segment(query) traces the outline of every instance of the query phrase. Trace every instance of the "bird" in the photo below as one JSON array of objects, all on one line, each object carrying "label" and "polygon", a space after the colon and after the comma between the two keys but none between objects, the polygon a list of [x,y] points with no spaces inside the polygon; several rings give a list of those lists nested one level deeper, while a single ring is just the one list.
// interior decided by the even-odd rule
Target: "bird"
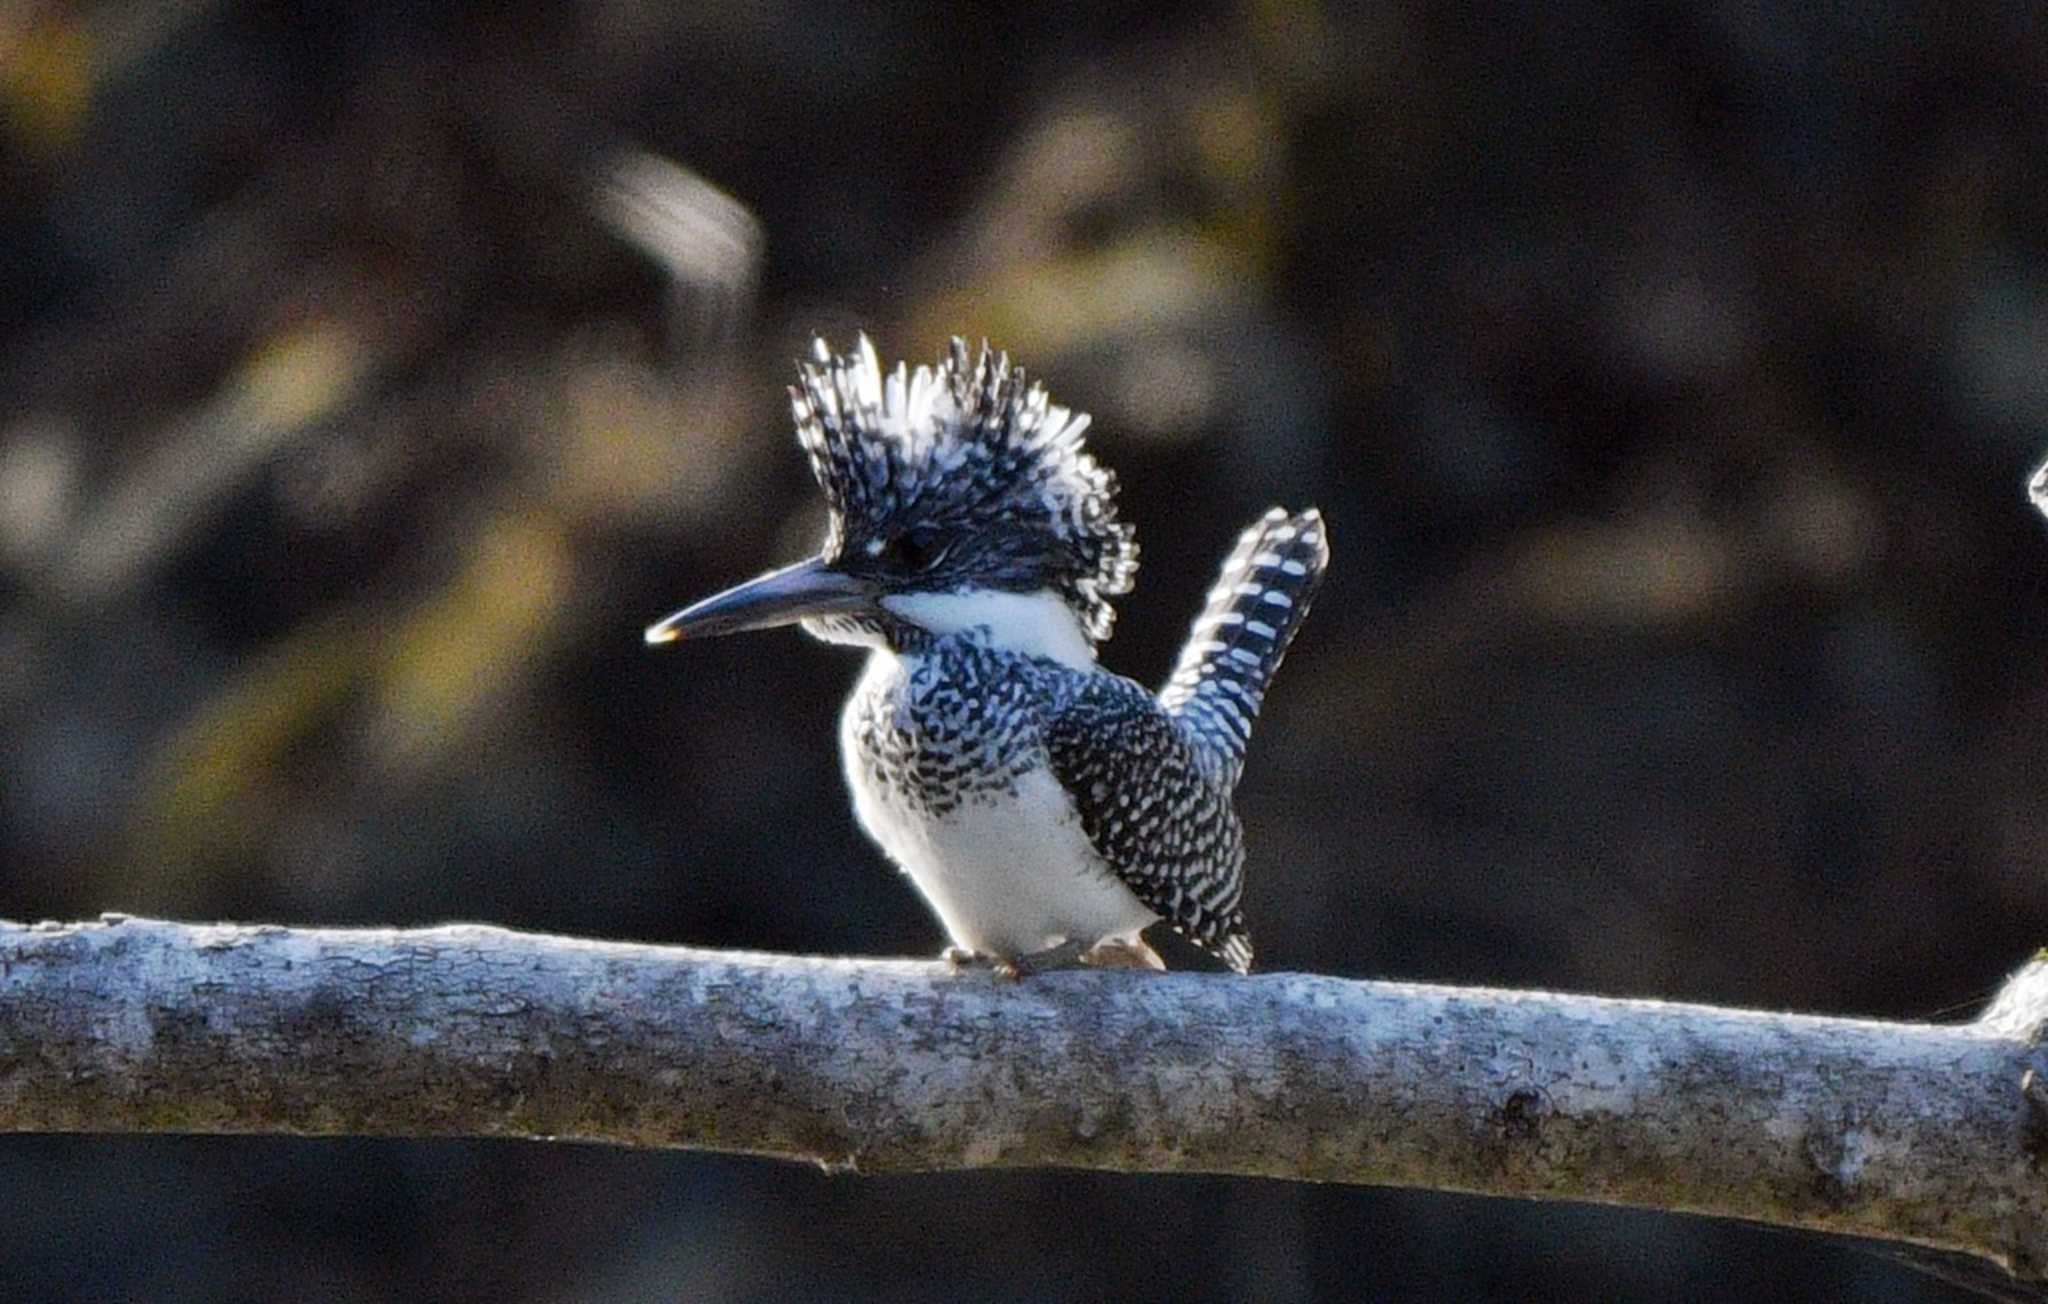
[{"label": "bird", "polygon": [[1165,685],[1156,693],[1100,664],[1097,656],[1138,568],[1135,529],[1117,517],[1117,479],[1083,444],[1090,417],[1053,403],[1044,386],[984,341],[975,355],[958,336],[933,366],[883,368],[865,333],[850,353],[836,353],[819,337],[789,392],[797,435],[828,510],[819,553],[706,598],[646,627],[650,646],[799,623],[813,637],[866,650],[866,666],[840,714],[842,768],[859,825],[915,885],[949,936],[944,958],[1014,976],[1075,965],[1164,969],[1142,932],[1159,920],[1237,973],[1249,973],[1255,955],[1243,906],[1244,838],[1232,800],[1259,705],[1321,582],[1330,554],[1321,513],[1271,508],[1241,534],[1222,565]]}]

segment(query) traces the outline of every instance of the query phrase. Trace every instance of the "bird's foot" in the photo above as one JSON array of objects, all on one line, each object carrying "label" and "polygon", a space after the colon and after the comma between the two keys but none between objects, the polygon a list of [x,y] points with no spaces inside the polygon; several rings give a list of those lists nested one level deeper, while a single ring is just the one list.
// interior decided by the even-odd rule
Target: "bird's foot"
[{"label": "bird's foot", "polygon": [[1075,942],[1066,942],[1038,952],[1017,956],[1008,956],[983,952],[956,945],[946,947],[941,953],[941,959],[955,969],[986,968],[999,977],[1014,980],[1045,972],[1077,966],[1085,962],[1086,946]]},{"label": "bird's foot", "polygon": [[997,957],[957,945],[949,945],[941,951],[940,959],[951,968],[962,969],[998,966],[1002,961]]},{"label": "bird's foot", "polygon": [[1098,942],[1081,956],[1081,963],[1091,967],[1130,970],[1165,971],[1165,962],[1142,939],[1111,937]]},{"label": "bird's foot", "polygon": [[1076,967],[1084,963],[1088,948],[1085,944],[1073,941],[1067,941],[1047,949],[997,962],[997,972],[1007,977],[1018,979],[1048,972]]},{"label": "bird's foot", "polygon": [[1000,978],[1014,980],[1039,971],[1035,956],[1013,957],[978,951],[952,944],[943,950],[940,958],[954,970],[985,969]]},{"label": "bird's foot", "polygon": [[981,952],[956,945],[945,947],[940,958],[954,969],[986,968],[999,977],[1015,980],[1049,972],[1082,967],[1129,970],[1163,970],[1165,965],[1158,955],[1140,939],[1108,938],[1093,944],[1070,940],[1040,951],[1017,956],[1006,956]]}]

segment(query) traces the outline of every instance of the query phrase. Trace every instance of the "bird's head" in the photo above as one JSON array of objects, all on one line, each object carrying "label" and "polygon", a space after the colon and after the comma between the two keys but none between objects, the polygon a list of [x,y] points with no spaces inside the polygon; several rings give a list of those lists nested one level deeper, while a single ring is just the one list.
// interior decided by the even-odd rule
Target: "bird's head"
[{"label": "bird's head", "polygon": [[936,366],[882,373],[871,343],[863,335],[853,355],[833,355],[820,339],[791,394],[798,435],[830,510],[826,539],[818,555],[705,599],[648,628],[647,642],[658,643],[801,622],[815,637],[907,649],[929,637],[982,628],[994,644],[1069,660],[1092,660],[1094,646],[1111,634],[1113,597],[1131,588],[1138,553],[1131,527],[1116,520],[1114,475],[1082,448],[1088,417],[1051,404],[1044,389],[985,346],[973,360],[959,337]]}]

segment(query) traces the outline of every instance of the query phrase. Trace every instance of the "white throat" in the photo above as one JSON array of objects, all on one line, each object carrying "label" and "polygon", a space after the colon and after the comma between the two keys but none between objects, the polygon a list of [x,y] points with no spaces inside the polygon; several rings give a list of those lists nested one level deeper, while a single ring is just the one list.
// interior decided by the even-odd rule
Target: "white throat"
[{"label": "white throat", "polygon": [[989,589],[954,593],[919,593],[892,595],[881,599],[881,605],[893,614],[940,636],[984,629],[990,647],[1019,654],[1045,657],[1075,668],[1092,669],[1096,665],[1095,652],[1078,617],[1059,595],[1047,589],[1024,594]]}]

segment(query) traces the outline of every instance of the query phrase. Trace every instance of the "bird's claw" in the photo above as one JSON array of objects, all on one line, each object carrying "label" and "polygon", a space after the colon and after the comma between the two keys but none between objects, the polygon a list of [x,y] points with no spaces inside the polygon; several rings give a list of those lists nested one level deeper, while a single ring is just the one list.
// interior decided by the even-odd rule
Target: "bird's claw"
[{"label": "bird's claw", "polygon": [[1079,966],[1086,961],[1088,949],[1085,945],[1069,941],[1041,951],[1013,957],[986,953],[955,945],[948,946],[941,953],[941,960],[955,969],[986,968],[999,978],[1016,980],[1046,972]]},{"label": "bird's claw", "polygon": [[1015,980],[1050,972],[1081,967],[1128,970],[1163,970],[1165,966],[1160,957],[1141,941],[1110,938],[1091,944],[1069,940],[1043,950],[1017,956],[1005,956],[981,952],[951,944],[941,952],[941,959],[954,969],[987,968],[998,977]]},{"label": "bird's claw", "polygon": [[1076,967],[1083,963],[1088,949],[1086,945],[1073,941],[1067,941],[1041,951],[1012,958],[998,968],[1001,973],[1005,966],[1008,971],[1005,976],[1013,978],[1022,978],[1053,971]]},{"label": "bird's claw", "polygon": [[1163,971],[1166,966],[1158,954],[1142,940],[1111,937],[1098,943],[1081,956],[1081,962],[1089,967],[1126,970]]}]

